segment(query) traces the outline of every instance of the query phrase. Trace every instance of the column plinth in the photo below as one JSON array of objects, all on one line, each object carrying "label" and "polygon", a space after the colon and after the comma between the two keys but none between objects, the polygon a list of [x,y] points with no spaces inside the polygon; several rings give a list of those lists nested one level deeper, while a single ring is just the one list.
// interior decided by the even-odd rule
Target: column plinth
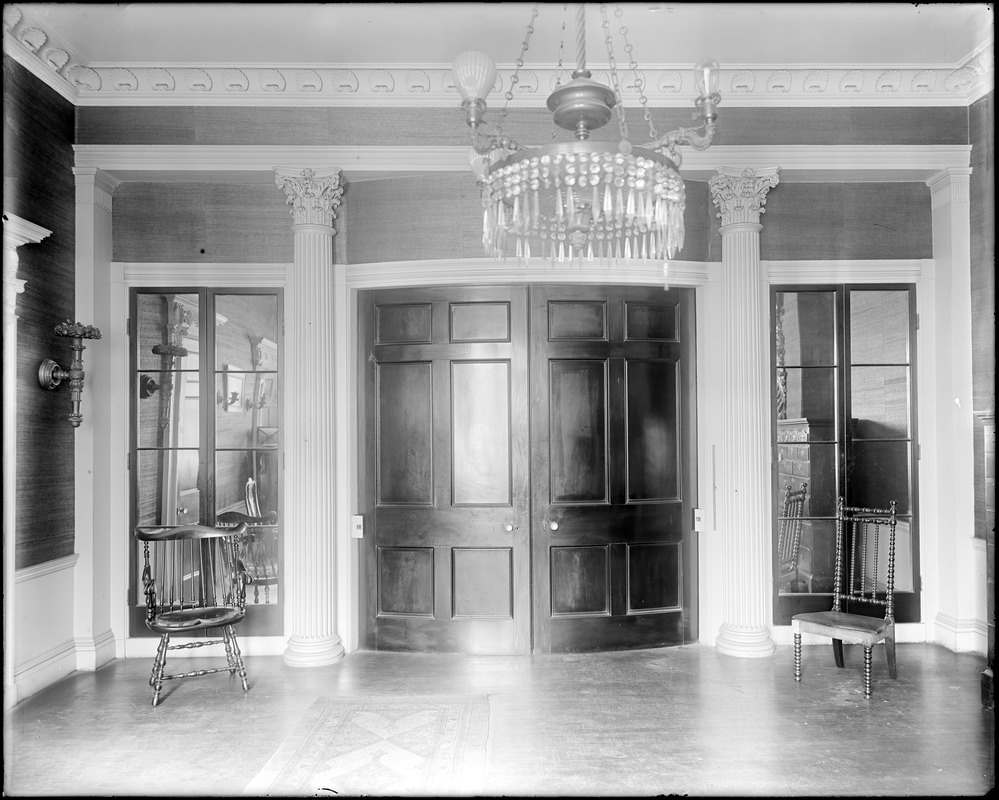
[{"label": "column plinth", "polygon": [[724,619],[715,643],[720,652],[738,657],[765,657],[775,652],[768,622],[771,572],[769,424],[767,283],[760,259],[760,219],[768,190],[778,183],[778,169],[758,173],[748,169],[738,173],[722,171],[708,182],[713,200],[720,210],[722,245],[721,295],[724,351],[723,370],[724,419],[719,494],[725,558]]},{"label": "column plinth", "polygon": [[335,213],[343,193],[338,170],[276,170],[276,179],[292,207],[294,242],[294,272],[289,284],[286,325],[286,410],[285,441],[286,531],[286,621],[290,634],[283,662],[293,667],[313,667],[336,663],[344,657],[344,648],[336,630],[335,557],[335,462],[334,393],[319,377],[328,373],[334,354],[333,242]]}]

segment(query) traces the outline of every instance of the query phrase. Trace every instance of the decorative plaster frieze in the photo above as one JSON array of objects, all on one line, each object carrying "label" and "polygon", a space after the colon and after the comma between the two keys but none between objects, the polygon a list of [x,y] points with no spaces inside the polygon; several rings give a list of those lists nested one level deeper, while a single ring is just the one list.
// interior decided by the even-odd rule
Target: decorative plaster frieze
[{"label": "decorative plaster frieze", "polygon": [[754,169],[748,167],[738,172],[723,168],[718,170],[718,174],[707,182],[713,201],[719,208],[718,216],[724,226],[740,223],[759,223],[761,214],[765,211],[766,196],[770,189],[778,185],[780,168],[777,167],[762,171],[759,175]]},{"label": "decorative plaster frieze", "polygon": [[316,170],[309,168],[299,170],[274,167],[277,185],[281,187],[287,196],[287,204],[292,207],[291,213],[296,226],[309,224],[326,226],[332,229],[336,216],[336,210],[341,203],[343,188],[339,169],[326,169]]},{"label": "decorative plaster frieze", "polygon": [[[43,27],[5,8],[4,51],[78,106],[179,106],[460,107],[449,64],[371,65],[361,68],[350,65],[207,65],[137,64],[95,65],[85,63],[62,44],[52,41]],[[886,65],[878,67],[767,67],[730,65],[721,69],[722,107],[784,106],[967,106],[992,88],[994,65],[991,47],[985,47],[955,68],[932,69]],[[492,99],[493,106],[545,107],[548,92],[567,78],[567,71],[556,67],[516,70],[515,65],[500,65]],[[650,107],[688,107],[697,95],[688,65],[650,64],[641,67],[641,82]],[[638,82],[633,71],[622,70],[621,90],[626,99],[638,97]],[[609,83],[608,65],[591,64],[594,79]]]}]

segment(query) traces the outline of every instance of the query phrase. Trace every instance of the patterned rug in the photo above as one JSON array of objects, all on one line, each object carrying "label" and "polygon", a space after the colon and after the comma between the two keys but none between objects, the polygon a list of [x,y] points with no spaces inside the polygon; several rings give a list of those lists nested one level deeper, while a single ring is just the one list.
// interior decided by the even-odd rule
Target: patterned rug
[{"label": "patterned rug", "polygon": [[474,795],[482,793],[489,709],[486,695],[464,698],[450,696],[318,698],[258,775],[247,786],[243,795],[262,796],[287,795],[353,795],[386,796],[421,795]]}]

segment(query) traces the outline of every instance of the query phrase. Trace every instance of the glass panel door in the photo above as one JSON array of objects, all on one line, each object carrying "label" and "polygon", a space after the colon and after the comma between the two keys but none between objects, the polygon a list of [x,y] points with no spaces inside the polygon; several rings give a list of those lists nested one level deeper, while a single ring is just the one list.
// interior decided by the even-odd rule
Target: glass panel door
[{"label": "glass panel door", "polygon": [[[280,463],[281,333],[281,293],[277,291],[202,289],[185,290],[133,290],[130,316],[132,380],[131,527],[156,527],[187,524],[237,525],[235,514],[253,518],[245,560],[256,580],[248,592],[248,614],[242,625],[246,634],[280,634],[282,630]],[[130,635],[146,635],[138,546],[131,541]]]},{"label": "glass panel door", "polygon": [[774,418],[773,423],[774,604],[776,624],[788,624],[793,613],[830,608],[835,556],[835,512],[837,496],[844,496],[848,505],[882,507],[896,499],[899,511],[896,560],[896,620],[919,621],[917,533],[914,514],[916,489],[914,340],[915,320],[914,288],[908,286],[776,287],[772,293]]}]

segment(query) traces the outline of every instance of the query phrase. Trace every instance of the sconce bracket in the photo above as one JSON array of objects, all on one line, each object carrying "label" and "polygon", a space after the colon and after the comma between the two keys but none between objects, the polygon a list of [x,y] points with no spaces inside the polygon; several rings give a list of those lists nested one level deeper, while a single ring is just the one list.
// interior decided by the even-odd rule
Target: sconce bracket
[{"label": "sconce bracket", "polygon": [[48,390],[52,390],[58,387],[64,378],[68,377],[68,373],[59,366],[58,363],[51,359],[45,359],[39,364],[38,377],[41,387]]}]

